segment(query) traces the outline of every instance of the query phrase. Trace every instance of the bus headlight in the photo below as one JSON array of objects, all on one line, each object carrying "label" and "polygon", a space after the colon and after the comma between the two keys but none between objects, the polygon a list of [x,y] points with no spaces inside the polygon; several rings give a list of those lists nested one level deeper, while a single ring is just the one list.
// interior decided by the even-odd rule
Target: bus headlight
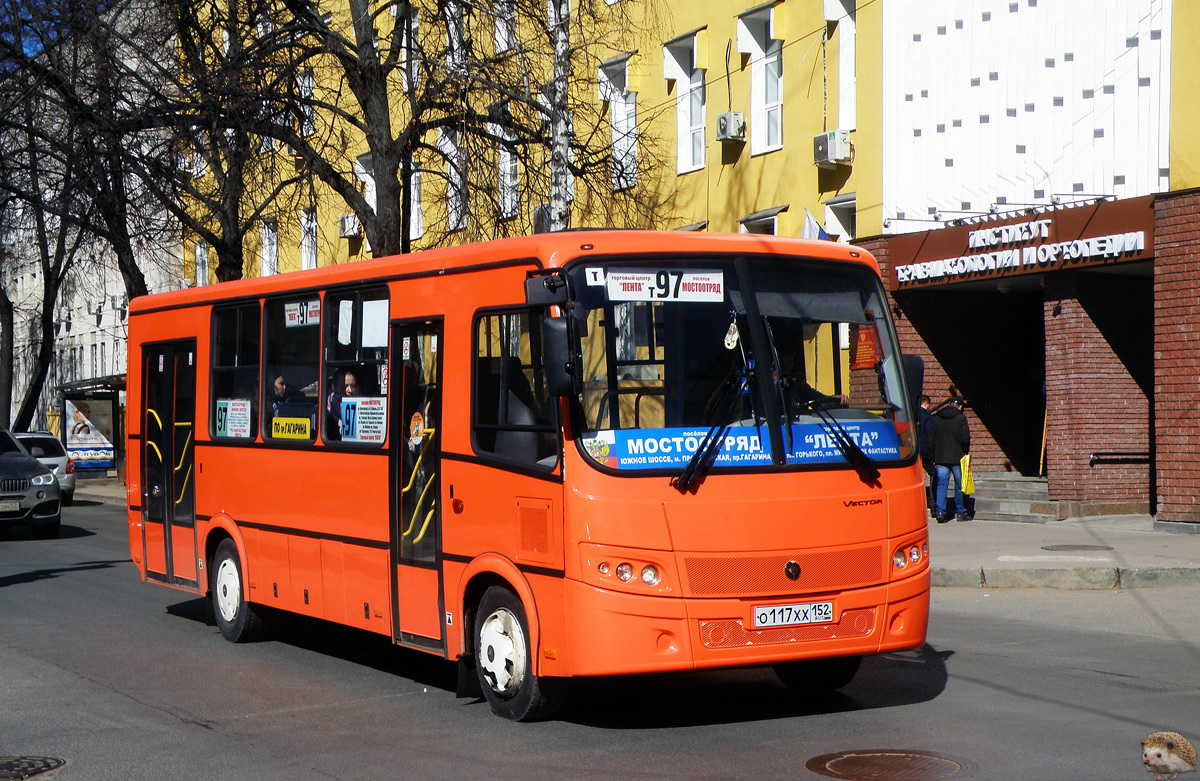
[{"label": "bus headlight", "polygon": [[659,584],[660,577],[657,568],[652,565],[645,565],[641,571],[641,581],[647,585],[652,586]]},{"label": "bus headlight", "polygon": [[902,569],[906,567],[908,563],[908,560],[904,550],[902,549],[896,551],[893,558],[894,565],[898,569]]},{"label": "bus headlight", "polygon": [[632,566],[628,563],[620,563],[616,569],[616,575],[619,580],[623,582],[627,582],[632,578],[633,570]]}]

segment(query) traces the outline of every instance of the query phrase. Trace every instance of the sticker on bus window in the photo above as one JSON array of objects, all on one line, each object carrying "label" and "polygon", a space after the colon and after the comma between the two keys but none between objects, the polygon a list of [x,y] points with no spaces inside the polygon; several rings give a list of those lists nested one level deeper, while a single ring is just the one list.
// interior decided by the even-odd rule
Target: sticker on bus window
[{"label": "sticker on bus window", "polygon": [[309,418],[289,417],[273,417],[271,436],[277,439],[288,439],[311,440],[311,422]]},{"label": "sticker on bus window", "polygon": [[607,295],[610,301],[670,301],[693,302],[722,302],[725,297],[723,272],[719,270],[703,270],[687,271],[676,269],[609,269],[605,278]]},{"label": "sticker on bus window", "polygon": [[218,399],[216,403],[216,436],[243,438],[248,438],[252,437],[251,428],[251,401],[247,399]]},{"label": "sticker on bus window", "polygon": [[[599,464],[610,468],[635,470],[685,467],[708,433],[705,429],[678,428],[603,430],[582,439],[584,450]],[[729,428],[714,461],[714,466],[754,467],[772,465],[765,429],[749,426],[734,426]],[[787,455],[787,464],[844,463],[845,459],[832,432],[821,424],[792,424],[791,450]],[[872,459],[887,460],[900,458],[900,440],[892,421],[840,421],[848,436]]]},{"label": "sticker on bus window", "polygon": [[384,397],[342,397],[342,426],[341,439],[345,441],[383,444],[386,432],[386,406]]},{"label": "sticker on bus window", "polygon": [[318,324],[320,320],[321,308],[320,298],[308,301],[284,302],[285,328],[298,327]]}]

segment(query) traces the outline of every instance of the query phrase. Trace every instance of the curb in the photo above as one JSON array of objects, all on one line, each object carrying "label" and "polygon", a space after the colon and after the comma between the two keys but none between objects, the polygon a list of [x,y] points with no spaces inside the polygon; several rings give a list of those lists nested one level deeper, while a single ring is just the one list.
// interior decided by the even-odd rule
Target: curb
[{"label": "curb", "polygon": [[1111,590],[1118,589],[1200,585],[1200,568],[1113,568],[1096,568],[1052,569],[956,569],[934,568],[931,574],[931,586],[936,587],[1005,588],[1048,588],[1072,590]]}]

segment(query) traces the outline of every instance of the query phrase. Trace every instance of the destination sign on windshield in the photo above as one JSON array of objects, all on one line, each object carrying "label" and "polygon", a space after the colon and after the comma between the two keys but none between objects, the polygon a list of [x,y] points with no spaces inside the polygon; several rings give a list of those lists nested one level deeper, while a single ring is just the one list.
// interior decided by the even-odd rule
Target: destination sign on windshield
[{"label": "destination sign on windshield", "polygon": [[606,271],[600,268],[588,268],[587,273],[588,285],[605,285],[609,301],[671,301],[694,302],[722,302],[725,297],[723,272],[719,270],[639,269],[610,268]]}]

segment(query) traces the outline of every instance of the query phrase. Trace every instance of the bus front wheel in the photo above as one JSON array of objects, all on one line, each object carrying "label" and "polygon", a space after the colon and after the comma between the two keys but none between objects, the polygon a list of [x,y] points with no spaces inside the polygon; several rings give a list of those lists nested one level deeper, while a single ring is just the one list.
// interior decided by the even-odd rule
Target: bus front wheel
[{"label": "bus front wheel", "polygon": [[798,693],[815,694],[833,692],[847,685],[856,675],[862,660],[862,656],[850,656],[831,658],[807,660],[776,664],[773,669],[780,680],[790,689]]},{"label": "bus front wheel", "polygon": [[260,639],[265,635],[267,627],[265,609],[250,603],[245,599],[244,581],[236,545],[232,539],[226,538],[220,542],[213,557],[210,570],[211,576],[210,588],[214,615],[217,625],[225,639],[234,642],[247,642]]},{"label": "bus front wheel", "polygon": [[566,680],[534,676],[529,636],[528,622],[522,602],[514,593],[504,587],[492,586],[485,591],[478,605],[475,627],[475,666],[481,688],[493,712],[498,715],[519,722],[534,721],[550,717],[559,709],[565,694]]}]

